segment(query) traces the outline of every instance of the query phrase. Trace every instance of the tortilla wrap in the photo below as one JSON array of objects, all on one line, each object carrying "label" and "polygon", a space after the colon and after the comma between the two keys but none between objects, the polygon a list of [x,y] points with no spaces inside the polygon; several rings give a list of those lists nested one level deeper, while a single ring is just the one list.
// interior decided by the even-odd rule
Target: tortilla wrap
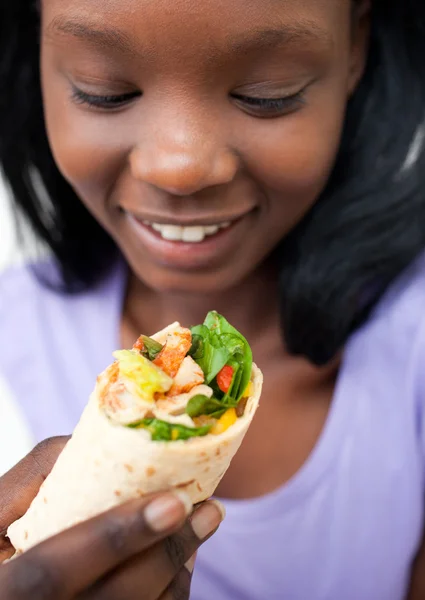
[{"label": "tortilla wrap", "polygon": [[202,501],[212,496],[240,446],[257,409],[261,393],[263,377],[257,366],[253,365],[251,380],[252,386],[243,416],[221,434],[169,442],[155,442],[145,429],[132,429],[112,422],[101,408],[101,377],[73,434],[25,515],[10,526],[7,533],[18,554],[23,552],[47,538],[126,501],[172,487],[186,491],[194,504]]}]

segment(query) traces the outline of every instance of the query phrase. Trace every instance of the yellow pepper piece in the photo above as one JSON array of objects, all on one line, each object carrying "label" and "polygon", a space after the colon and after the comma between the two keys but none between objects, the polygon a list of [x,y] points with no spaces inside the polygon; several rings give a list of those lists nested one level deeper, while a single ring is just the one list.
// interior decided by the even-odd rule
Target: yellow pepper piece
[{"label": "yellow pepper piece", "polygon": [[245,398],[252,396],[253,392],[253,383],[250,381],[248,384],[242,397]]},{"label": "yellow pepper piece", "polygon": [[236,412],[236,408],[231,408],[226,411],[213,427],[210,433],[214,435],[219,435],[224,432],[236,422],[238,418]]},{"label": "yellow pepper piece", "polygon": [[178,430],[174,428],[171,432],[171,437],[172,441],[177,441],[179,436],[179,434]]}]

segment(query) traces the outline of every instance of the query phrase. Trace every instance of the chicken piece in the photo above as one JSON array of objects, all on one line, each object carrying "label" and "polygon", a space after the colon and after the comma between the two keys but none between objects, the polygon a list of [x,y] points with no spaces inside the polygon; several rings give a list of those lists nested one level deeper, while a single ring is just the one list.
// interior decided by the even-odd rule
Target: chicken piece
[{"label": "chicken piece", "polygon": [[166,328],[151,336],[150,337],[156,341],[163,345],[165,345],[168,336],[173,334],[173,333],[179,329],[181,329],[181,326],[179,322],[174,322],[174,323],[166,327]]},{"label": "chicken piece", "polygon": [[157,400],[156,404],[155,415],[159,414],[156,409],[161,412],[171,415],[180,415],[184,414],[187,405],[191,398],[197,395],[202,395],[211,398],[213,394],[213,390],[209,386],[203,385],[198,385],[188,392],[183,394],[177,395],[173,397],[165,396]]},{"label": "chicken piece", "polygon": [[119,367],[117,361],[107,369],[98,379],[98,383],[99,405],[107,416],[113,421],[122,425],[127,425],[153,416],[152,408],[153,404],[142,400],[130,392],[123,381],[119,377]]},{"label": "chicken piece", "polygon": [[165,372],[170,377],[174,378],[178,372],[183,361],[191,347],[192,343],[192,335],[190,329],[182,328],[177,322],[175,324],[153,336],[153,339],[164,345],[164,348],[153,362]]},{"label": "chicken piece", "polygon": [[189,392],[195,387],[203,384],[205,380],[204,374],[200,366],[190,356],[186,356],[183,361],[174,379],[173,385],[167,395],[170,397],[175,396]]},{"label": "chicken piece", "polygon": [[107,416],[116,423],[126,426],[144,419],[154,417],[151,403],[144,402],[137,398],[131,393],[127,389],[124,383],[117,383],[110,387],[104,406],[104,411]]},{"label": "chicken piece", "polygon": [[143,336],[140,336],[133,346],[133,348],[132,349],[136,351],[141,352],[144,350],[144,345]]}]

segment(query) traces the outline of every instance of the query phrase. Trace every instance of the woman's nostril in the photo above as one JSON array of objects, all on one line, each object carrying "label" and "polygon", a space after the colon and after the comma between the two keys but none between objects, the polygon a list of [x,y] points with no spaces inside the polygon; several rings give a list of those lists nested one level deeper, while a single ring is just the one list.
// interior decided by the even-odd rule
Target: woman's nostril
[{"label": "woman's nostril", "polygon": [[216,180],[215,186],[226,183],[230,183],[235,177],[238,171],[239,165],[238,157],[234,154],[229,151],[224,153],[217,157],[214,166],[214,168],[211,174],[211,178]]}]

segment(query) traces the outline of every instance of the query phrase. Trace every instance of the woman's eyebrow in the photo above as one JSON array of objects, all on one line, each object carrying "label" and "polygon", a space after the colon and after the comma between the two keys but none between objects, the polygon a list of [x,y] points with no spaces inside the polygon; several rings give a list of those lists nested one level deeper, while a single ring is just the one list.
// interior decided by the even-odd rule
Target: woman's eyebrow
[{"label": "woman's eyebrow", "polygon": [[45,36],[50,37],[56,34],[72,36],[106,49],[113,47],[121,52],[134,55],[135,50],[130,38],[123,32],[113,28],[107,27],[101,27],[72,18],[62,16],[58,16],[49,23],[45,31]]},{"label": "woman's eyebrow", "polygon": [[288,24],[283,24],[280,26],[251,31],[240,36],[240,38],[228,38],[228,44],[232,51],[237,52],[244,52],[254,49],[267,49],[281,45],[298,45],[311,42],[316,42],[327,45],[332,45],[333,42],[329,32],[321,27],[316,23],[308,21],[301,21]]},{"label": "woman's eyebrow", "polygon": [[[328,31],[322,28],[316,23],[308,21],[301,21],[294,23],[281,25],[268,28],[245,31],[239,35],[222,36],[226,50],[231,53],[243,53],[255,49],[264,50],[281,45],[302,45],[311,42],[320,43],[327,46],[332,45],[332,39]],[[75,18],[64,16],[58,16],[50,22],[45,31],[45,35],[49,37],[55,34],[70,35],[105,49],[111,49],[111,47],[124,53],[134,55],[138,53],[133,41],[126,33],[117,29],[82,21]],[[149,52],[148,48],[144,49]]]}]

